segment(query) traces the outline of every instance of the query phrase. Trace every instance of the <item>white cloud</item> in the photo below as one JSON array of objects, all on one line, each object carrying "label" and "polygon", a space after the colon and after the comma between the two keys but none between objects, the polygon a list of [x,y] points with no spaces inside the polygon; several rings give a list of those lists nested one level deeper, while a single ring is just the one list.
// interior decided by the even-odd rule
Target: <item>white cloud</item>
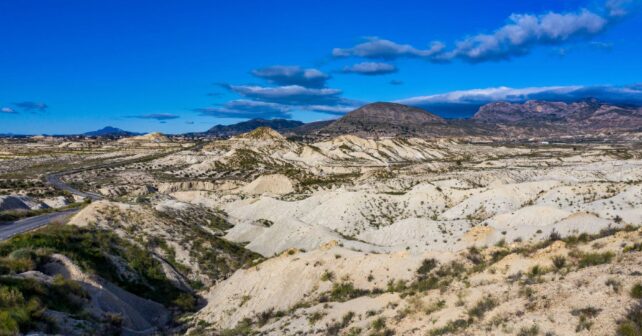
[{"label": "white cloud", "polygon": [[256,99],[271,102],[283,103],[288,105],[303,104],[323,104],[338,100],[342,90],[327,88],[308,88],[298,85],[290,85],[286,86],[270,87],[251,85],[226,85],[228,89],[242,96],[252,99]]},{"label": "white cloud", "polygon": [[261,118],[265,119],[278,118],[290,118],[291,116],[290,112],[291,108],[288,106],[280,104],[253,100],[239,99],[241,100],[234,100],[226,103],[221,106],[194,109],[202,115],[226,118]]},{"label": "white cloud", "polygon": [[629,13],[634,0],[608,0],[600,11],[592,11],[585,9],[581,9],[575,12],[562,13],[550,12],[540,15],[532,14],[513,14],[508,17],[507,23],[489,33],[476,34],[461,39],[455,42],[453,48],[447,48],[442,42],[433,42],[428,49],[420,49],[408,44],[401,44],[376,37],[370,38],[365,42],[350,48],[335,48],[331,53],[336,57],[343,57],[352,56],[366,58],[391,60],[404,57],[411,57],[422,58],[435,62],[447,62],[457,59],[473,62],[478,62],[504,60],[527,54],[536,46],[547,45],[558,45],[577,40],[588,39],[603,32],[613,22]]},{"label": "white cloud", "polygon": [[256,69],[251,72],[254,76],[270,81],[272,83],[279,85],[297,85],[305,87],[316,88],[324,87],[326,82],[331,77],[317,69],[311,68],[305,69],[299,66],[290,66],[276,65],[264,68]]},{"label": "white cloud", "polygon": [[509,23],[490,34],[480,34],[458,41],[454,49],[439,56],[438,59],[447,60],[458,58],[474,62],[507,59],[511,57],[528,53],[534,46],[544,44],[559,44],[574,38],[594,35],[604,30],[608,21],[599,15],[586,10],[575,13],[560,14],[551,12],[547,14],[538,16],[526,14],[514,14],[510,16]]},{"label": "white cloud", "polygon": [[373,62],[365,62],[346,67],[343,70],[344,73],[352,73],[366,75],[381,75],[393,73],[397,72],[398,70],[395,65],[387,63]]}]

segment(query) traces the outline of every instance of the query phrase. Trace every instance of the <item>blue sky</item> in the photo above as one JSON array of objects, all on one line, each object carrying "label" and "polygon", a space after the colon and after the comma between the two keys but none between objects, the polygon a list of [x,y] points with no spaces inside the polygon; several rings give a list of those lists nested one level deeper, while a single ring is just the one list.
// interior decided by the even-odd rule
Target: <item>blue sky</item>
[{"label": "blue sky", "polygon": [[449,117],[468,116],[479,104],[496,100],[552,99],[569,100],[590,96],[617,102],[642,103],[642,22],[639,0],[562,1],[556,0],[492,1],[287,1],[174,1],[0,0],[0,133],[53,134],[85,132],[110,125],[129,130],[174,133],[205,130],[215,124],[227,124],[255,117],[283,117],[307,121],[335,118],[361,104],[374,101],[396,101],[416,105]]}]

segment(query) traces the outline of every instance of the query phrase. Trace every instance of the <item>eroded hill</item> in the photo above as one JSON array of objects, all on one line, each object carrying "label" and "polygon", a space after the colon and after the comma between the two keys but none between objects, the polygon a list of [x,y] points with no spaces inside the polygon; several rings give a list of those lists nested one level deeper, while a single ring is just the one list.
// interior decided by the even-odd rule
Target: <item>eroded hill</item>
[{"label": "eroded hill", "polygon": [[[3,281],[36,281],[42,289],[37,296],[15,284],[3,284],[30,318],[17,321],[19,330],[50,330],[37,312],[53,314],[65,332],[82,334],[81,329],[59,322],[67,318],[93,328],[111,328],[110,316],[121,322],[119,327],[147,331],[145,322],[159,330],[181,334],[266,335],[455,335],[634,334],[640,330],[639,309],[642,207],[642,147],[634,141],[590,143],[571,139],[563,143],[472,142],[454,138],[379,137],[372,138],[344,135],[303,142],[283,136],[270,128],[259,128],[251,132],[194,146],[173,139],[164,146],[155,146],[156,135],[129,142],[107,143],[86,156],[114,164],[65,173],[63,180],[86,191],[98,193],[105,199],[86,205],[65,224],[19,236],[0,245]],[[131,295],[156,302],[148,305],[97,305],[95,297]],[[59,307],[45,299],[64,288],[73,307]],[[19,196],[16,188],[46,188],[6,182],[6,189]],[[27,157],[12,161],[28,167]],[[32,298],[40,299],[40,305],[28,307]],[[65,239],[76,243],[71,245],[54,243]]]}]

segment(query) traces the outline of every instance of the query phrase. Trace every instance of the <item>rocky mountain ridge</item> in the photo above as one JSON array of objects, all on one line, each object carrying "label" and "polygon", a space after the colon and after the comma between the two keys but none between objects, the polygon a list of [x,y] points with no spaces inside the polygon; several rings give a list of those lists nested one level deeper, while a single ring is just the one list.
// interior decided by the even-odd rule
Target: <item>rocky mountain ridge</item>
[{"label": "rocky mountain ridge", "polygon": [[573,127],[592,129],[610,128],[633,129],[642,127],[642,108],[630,106],[619,106],[600,102],[593,99],[589,99],[570,103],[541,101],[532,100],[521,104],[516,103],[499,102],[483,105],[471,120],[490,123],[542,125],[540,124],[566,124]]}]

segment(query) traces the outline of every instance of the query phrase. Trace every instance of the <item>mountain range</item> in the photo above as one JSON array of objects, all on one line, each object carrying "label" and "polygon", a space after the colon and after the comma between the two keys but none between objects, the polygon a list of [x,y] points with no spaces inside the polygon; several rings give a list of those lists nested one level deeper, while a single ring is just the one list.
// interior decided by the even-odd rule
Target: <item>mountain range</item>
[{"label": "mountain range", "polygon": [[[574,135],[595,132],[611,133],[625,131],[642,131],[642,107],[604,103],[594,99],[585,99],[574,102],[558,102],[533,100],[522,103],[496,102],[484,105],[469,119],[446,119],[422,109],[396,103],[378,102],[365,105],[350,112],[338,119],[305,123],[300,121],[283,119],[253,119],[229,125],[217,125],[202,133],[192,133],[184,134],[189,136],[228,137],[248,132],[261,127],[268,127],[287,136],[314,137],[334,136],[344,134],[352,134],[368,137],[388,136],[445,137],[488,136],[507,138],[558,135]],[[102,129],[81,134],[85,136],[106,137],[126,137],[142,134],[108,126]]]},{"label": "mountain range", "polygon": [[589,129],[605,129],[610,128],[633,129],[642,127],[642,108],[631,106],[619,106],[603,103],[593,99],[588,99],[570,103],[539,101],[530,101],[520,104],[501,102],[493,103],[482,106],[472,119],[480,122],[521,125],[553,125]]}]

